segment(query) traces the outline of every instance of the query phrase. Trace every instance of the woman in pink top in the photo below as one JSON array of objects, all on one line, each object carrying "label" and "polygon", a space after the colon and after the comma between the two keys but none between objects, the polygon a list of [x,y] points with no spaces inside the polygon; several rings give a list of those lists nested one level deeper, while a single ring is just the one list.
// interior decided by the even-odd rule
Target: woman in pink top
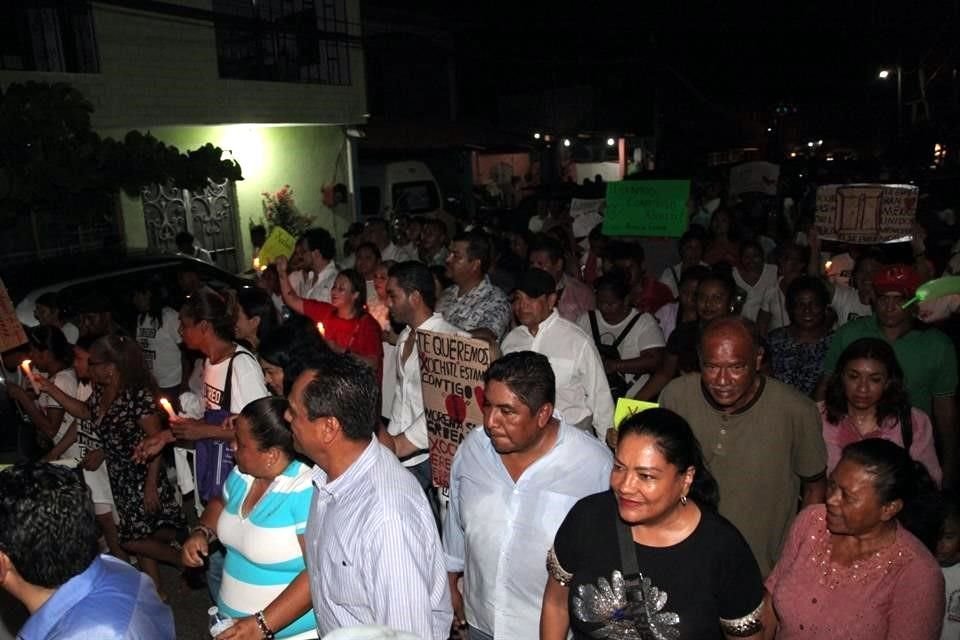
[{"label": "woman in pink top", "polygon": [[848,445],[830,477],[826,504],[805,508],[794,521],[780,559],[765,584],[772,607],[766,608],[764,626],[766,637],[782,640],[842,638],[846,640],[936,640],[939,636],[945,601],[944,580],[937,561],[911,530],[936,540],[936,526],[930,528],[920,505],[932,504],[925,498],[936,490],[923,466],[911,460],[903,448],[883,439],[873,438]]},{"label": "woman in pink top", "polygon": [[847,445],[868,438],[881,438],[906,448],[913,459],[923,464],[936,484],[940,486],[942,479],[942,470],[936,454],[932,424],[926,413],[911,406],[904,385],[904,375],[892,348],[886,341],[876,338],[862,338],[850,344],[841,355],[828,383],[824,402],[819,403],[823,428],[823,436],[828,453],[827,472],[831,472],[838,463],[842,449]]}]

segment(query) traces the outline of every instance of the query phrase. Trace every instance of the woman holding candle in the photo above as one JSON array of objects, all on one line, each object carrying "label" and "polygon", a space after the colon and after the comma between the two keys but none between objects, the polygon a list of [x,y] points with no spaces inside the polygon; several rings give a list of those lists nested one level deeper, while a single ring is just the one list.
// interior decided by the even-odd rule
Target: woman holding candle
[{"label": "woman holding candle", "polygon": [[323,335],[331,349],[337,352],[352,354],[368,364],[377,372],[378,382],[382,377],[382,362],[383,358],[380,324],[365,311],[366,283],[356,270],[348,269],[340,272],[333,283],[330,303],[302,298],[290,286],[287,276],[287,260],[281,257],[277,262],[282,294],[285,304],[295,312],[309,317],[312,321],[323,324]]},{"label": "woman holding candle", "polygon": [[8,393],[25,411],[39,434],[53,445],[43,457],[44,462],[62,459],[79,459],[80,451],[77,442],[77,426],[72,415],[67,414],[59,403],[47,393],[38,393],[40,376],[34,369],[49,377],[51,383],[68,396],[76,398],[78,382],[73,367],[73,349],[59,328],[41,325],[30,329],[28,335],[32,359],[24,361],[21,366],[33,390],[33,394],[14,384],[8,384]]},{"label": "woman holding candle", "polygon": [[84,469],[95,470],[106,460],[113,496],[120,521],[119,526],[120,541],[125,551],[138,556],[140,568],[152,578],[159,589],[158,562],[179,566],[179,554],[170,544],[175,541],[177,530],[186,526],[176,501],[174,489],[167,479],[162,460],[158,457],[145,465],[132,460],[133,450],[145,434],[150,435],[162,430],[160,411],[156,403],[156,384],[144,363],[142,351],[135,340],[122,336],[105,336],[92,344],[88,364],[94,387],[93,393],[85,403],[64,393],[49,380],[38,378],[38,385],[74,417],[92,422],[94,430],[99,437],[103,448],[89,451],[82,461]]}]

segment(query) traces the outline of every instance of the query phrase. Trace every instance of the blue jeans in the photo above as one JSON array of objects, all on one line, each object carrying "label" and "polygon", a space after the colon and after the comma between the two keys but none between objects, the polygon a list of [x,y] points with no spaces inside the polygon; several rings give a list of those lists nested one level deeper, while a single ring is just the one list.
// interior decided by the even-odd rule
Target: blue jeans
[{"label": "blue jeans", "polygon": [[206,572],[208,589],[210,595],[214,603],[217,603],[220,588],[222,583],[225,557],[225,550],[222,544],[218,544],[216,550],[211,552],[208,558],[208,563]]}]

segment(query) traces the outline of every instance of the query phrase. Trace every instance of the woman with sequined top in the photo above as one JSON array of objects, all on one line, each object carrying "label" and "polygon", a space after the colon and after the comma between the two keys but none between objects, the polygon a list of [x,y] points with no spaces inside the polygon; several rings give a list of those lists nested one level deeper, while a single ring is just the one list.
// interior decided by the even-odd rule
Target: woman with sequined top
[{"label": "woman with sequined top", "polygon": [[621,422],[609,491],[586,497],[575,504],[558,531],[547,558],[548,576],[541,613],[541,640],[563,640],[572,628],[574,639],[607,638],[615,640],[662,640],[760,638],[764,596],[759,568],[745,540],[733,525],[716,513],[718,486],[704,465],[700,445],[685,420],[667,409],[648,409]]},{"label": "woman with sequined top", "polygon": [[887,440],[873,438],[847,445],[838,464],[830,475],[826,504],[807,507],[794,521],[780,559],[765,584],[773,607],[765,610],[768,639],[793,640],[804,638],[841,638],[848,640],[937,640],[942,622],[945,596],[943,575],[927,546],[936,543],[938,519],[929,512],[935,511],[934,486],[922,464],[913,461],[903,448]]}]

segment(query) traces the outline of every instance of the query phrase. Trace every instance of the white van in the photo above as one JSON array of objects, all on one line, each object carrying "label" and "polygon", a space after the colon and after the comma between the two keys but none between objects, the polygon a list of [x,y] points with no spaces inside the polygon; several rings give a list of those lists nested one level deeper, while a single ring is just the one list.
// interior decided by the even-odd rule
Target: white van
[{"label": "white van", "polygon": [[404,161],[379,164],[360,165],[357,178],[357,188],[359,203],[360,220],[373,216],[381,216],[389,218],[402,213],[420,215],[440,210],[443,203],[438,183],[430,170],[424,163],[416,161]]}]

